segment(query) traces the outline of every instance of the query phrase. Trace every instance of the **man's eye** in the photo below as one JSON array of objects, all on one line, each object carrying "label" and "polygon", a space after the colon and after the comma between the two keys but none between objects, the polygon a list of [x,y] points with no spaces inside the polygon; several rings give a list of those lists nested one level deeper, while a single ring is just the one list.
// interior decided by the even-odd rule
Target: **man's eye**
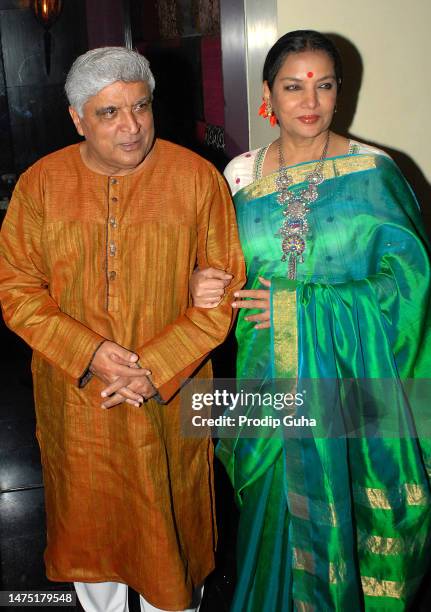
[{"label": "man's eye", "polygon": [[134,111],[137,112],[139,112],[138,113],[147,111],[150,107],[151,105],[151,101],[143,101],[136,105],[135,104]]},{"label": "man's eye", "polygon": [[102,116],[106,118],[112,118],[116,115],[117,111],[118,110],[114,107],[111,107],[104,109],[102,113]]}]

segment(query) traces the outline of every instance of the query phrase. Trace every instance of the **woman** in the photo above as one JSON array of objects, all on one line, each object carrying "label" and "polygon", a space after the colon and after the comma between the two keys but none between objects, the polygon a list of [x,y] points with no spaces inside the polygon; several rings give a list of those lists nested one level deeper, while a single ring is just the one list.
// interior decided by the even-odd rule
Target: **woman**
[{"label": "woman", "polygon": [[[259,112],[280,126],[280,136],[267,147],[238,156],[224,171],[232,190],[248,273],[246,289],[236,293],[238,354],[237,378],[259,380],[259,387],[270,388],[274,379],[293,380],[289,390],[311,392],[312,398],[297,407],[296,416],[316,417],[317,426],[294,436],[224,439],[217,451],[230,475],[241,511],[238,541],[238,581],[232,609],[237,612],[283,612],[289,610],[403,610],[412,601],[430,558],[430,442],[420,412],[419,391],[408,404],[402,390],[401,380],[426,378],[431,370],[429,261],[415,197],[392,160],[382,152],[329,131],[343,77],[338,52],[327,38],[313,30],[287,33],[269,51],[263,70],[264,102]],[[220,271],[196,272],[191,285],[196,306],[211,307],[219,300],[225,286]],[[415,416],[418,429],[424,438],[415,437]]]}]

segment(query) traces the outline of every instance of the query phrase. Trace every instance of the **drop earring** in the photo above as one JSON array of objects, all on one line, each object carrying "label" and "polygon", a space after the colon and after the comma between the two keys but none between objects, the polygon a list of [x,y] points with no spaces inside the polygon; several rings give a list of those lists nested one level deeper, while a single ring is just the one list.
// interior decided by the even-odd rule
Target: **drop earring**
[{"label": "drop earring", "polygon": [[277,119],[273,111],[270,101],[268,100],[263,99],[263,101],[260,107],[259,108],[258,114],[264,118],[265,119],[269,119],[271,127],[274,127],[277,123]]}]

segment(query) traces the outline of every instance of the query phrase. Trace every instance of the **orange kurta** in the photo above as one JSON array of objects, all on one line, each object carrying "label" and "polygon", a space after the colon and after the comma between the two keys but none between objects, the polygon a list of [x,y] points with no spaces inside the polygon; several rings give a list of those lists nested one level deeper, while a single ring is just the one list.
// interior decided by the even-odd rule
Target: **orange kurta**
[{"label": "orange kurta", "polygon": [[[223,341],[232,323],[231,295],[244,281],[243,263],[230,196],[222,178],[209,163],[189,151],[159,139],[139,170],[125,176],[109,177],[92,172],[82,162],[77,144],[41,159],[20,177],[3,225],[1,238],[0,293],[6,323],[34,349],[33,367],[37,420],[37,434],[41,449],[46,499],[48,539],[45,557],[48,578],[61,581],[119,581],[131,585],[157,607],[178,610],[188,606],[193,588],[213,569],[215,537],[212,477],[212,445],[209,439],[185,439],[180,433],[179,386],[183,378],[197,370],[196,377],[211,377],[208,352]],[[94,377],[83,389],[77,386],[99,344],[108,338],[140,354],[140,363],[152,370],[152,379],[167,404],[150,401],[138,409],[124,403],[107,411],[100,408],[102,383]],[[218,308],[207,310],[191,308],[187,282],[197,262],[201,267],[212,266],[228,270],[235,276],[228,295]]]}]

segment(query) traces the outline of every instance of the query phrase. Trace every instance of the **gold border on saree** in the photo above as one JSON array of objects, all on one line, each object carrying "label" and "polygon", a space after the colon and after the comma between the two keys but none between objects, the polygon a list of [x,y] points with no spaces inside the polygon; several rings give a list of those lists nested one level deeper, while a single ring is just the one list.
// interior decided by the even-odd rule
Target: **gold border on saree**
[{"label": "gold border on saree", "polygon": [[[356,156],[348,156],[332,159],[327,159],[324,163],[322,171],[325,180],[355,172],[363,171],[376,168],[376,156],[372,155],[360,155]],[[252,183],[241,191],[242,195],[248,199],[255,199],[272,193],[277,192],[276,181],[279,172],[275,172]],[[303,164],[289,168],[289,175],[292,177],[294,185],[300,184],[304,181],[306,176],[315,165],[315,161]]]}]

